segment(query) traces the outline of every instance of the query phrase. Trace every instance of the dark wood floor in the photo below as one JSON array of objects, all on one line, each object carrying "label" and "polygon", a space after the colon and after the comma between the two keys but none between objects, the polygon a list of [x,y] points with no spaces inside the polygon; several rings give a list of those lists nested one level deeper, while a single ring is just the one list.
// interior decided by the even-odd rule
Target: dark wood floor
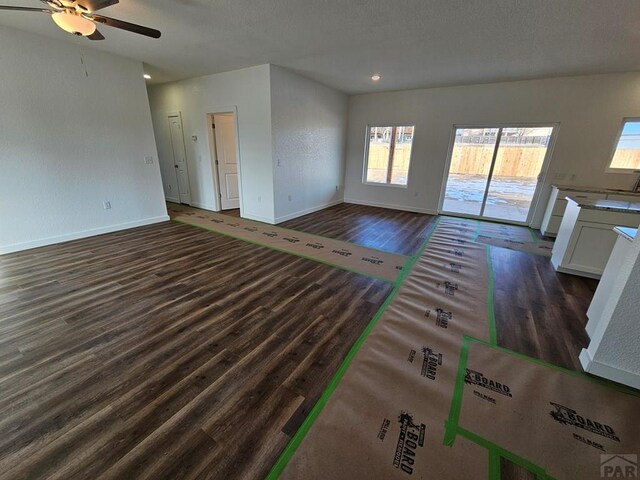
[{"label": "dark wood floor", "polygon": [[343,203],[320,211],[279,224],[279,226],[316,234],[405,255],[411,255],[416,253],[426,237],[431,222],[435,217],[423,214]]},{"label": "dark wood floor", "polygon": [[[179,224],[165,223],[0,257],[0,478],[196,478],[262,478],[310,410],[350,347],[392,288],[386,283]],[[496,289],[496,313],[500,345],[571,368],[578,368],[575,358],[584,341],[585,312],[597,282],[554,273],[547,258],[492,247]],[[284,226],[330,236],[403,253],[414,253],[434,217],[366,207],[344,205],[288,222]],[[521,478],[521,473],[505,464],[504,479]]]},{"label": "dark wood floor", "polygon": [[494,297],[498,345],[576,371],[582,371],[578,357],[582,348],[588,345],[589,339],[584,329],[587,321],[586,312],[598,284],[597,280],[555,272],[550,263],[550,258],[495,247],[491,247],[491,255],[495,282]]},{"label": "dark wood floor", "polygon": [[[281,227],[311,233],[354,243],[399,254],[411,255],[416,253],[424,240],[434,216],[402,211],[342,203],[317,212],[278,224]],[[237,209],[219,212],[228,215],[238,217],[241,212]]]},{"label": "dark wood floor", "polygon": [[0,409],[0,478],[47,478],[54,472],[66,478],[159,478],[251,478],[263,477],[328,382],[357,336],[389,293],[390,284],[178,224],[168,223],[0,257]]}]

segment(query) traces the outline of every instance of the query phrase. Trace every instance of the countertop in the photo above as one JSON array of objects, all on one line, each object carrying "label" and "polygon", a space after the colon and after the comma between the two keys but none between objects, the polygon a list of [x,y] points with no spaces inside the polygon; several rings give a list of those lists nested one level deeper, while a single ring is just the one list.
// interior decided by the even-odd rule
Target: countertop
[{"label": "countertop", "polygon": [[571,202],[581,207],[586,209],[603,210],[624,213],[640,214],[640,202],[629,202],[612,200],[600,199],[593,200],[591,199],[577,199],[567,195],[566,199]]},{"label": "countertop", "polygon": [[623,190],[609,189],[597,187],[570,186],[553,184],[552,186],[564,191],[587,192],[592,193],[615,194],[636,196],[640,197],[640,192],[636,192]]},{"label": "countertop", "polygon": [[637,228],[626,227],[622,226],[617,226],[613,229],[616,233],[630,241],[634,240],[637,234],[638,230]]}]

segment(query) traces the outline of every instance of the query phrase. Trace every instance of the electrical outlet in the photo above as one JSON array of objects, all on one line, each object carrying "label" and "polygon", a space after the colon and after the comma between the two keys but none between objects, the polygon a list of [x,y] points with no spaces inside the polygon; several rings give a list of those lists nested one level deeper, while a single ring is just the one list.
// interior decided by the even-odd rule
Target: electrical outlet
[{"label": "electrical outlet", "polygon": [[288,199],[290,203],[292,200],[292,196],[290,195],[288,195]]},{"label": "electrical outlet", "polygon": [[414,197],[418,197],[419,193],[420,192],[416,191],[414,193]]},{"label": "electrical outlet", "polygon": [[111,205],[110,201],[104,201],[103,204],[104,209],[106,210],[111,209]]},{"label": "electrical outlet", "polygon": [[145,156],[144,159],[145,164],[153,164],[153,157],[151,156]]},{"label": "electrical outlet", "polygon": [[340,191],[339,190],[339,186],[337,184],[335,187],[336,192]]}]

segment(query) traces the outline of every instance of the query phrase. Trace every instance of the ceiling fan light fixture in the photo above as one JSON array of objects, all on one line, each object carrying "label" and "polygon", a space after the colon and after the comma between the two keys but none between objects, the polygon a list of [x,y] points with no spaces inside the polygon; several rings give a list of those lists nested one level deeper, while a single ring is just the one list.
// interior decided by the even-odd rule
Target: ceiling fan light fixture
[{"label": "ceiling fan light fixture", "polygon": [[59,27],[68,32],[80,36],[88,36],[93,34],[96,30],[96,25],[91,21],[79,15],[65,11],[63,12],[57,12],[52,14],[52,19]]}]

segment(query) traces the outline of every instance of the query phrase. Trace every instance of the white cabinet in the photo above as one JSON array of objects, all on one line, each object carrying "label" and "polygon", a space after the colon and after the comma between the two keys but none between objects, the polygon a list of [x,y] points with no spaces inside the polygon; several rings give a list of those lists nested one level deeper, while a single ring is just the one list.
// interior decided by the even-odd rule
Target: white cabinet
[{"label": "white cabinet", "polygon": [[640,222],[640,213],[626,213],[602,209],[584,208],[573,202],[569,202],[562,220],[560,228],[553,248],[551,262],[557,271],[599,279],[602,274],[616,242],[617,235],[613,230],[615,226],[637,227]]},{"label": "white cabinet", "polygon": [[557,236],[567,204],[565,197],[570,196],[580,201],[588,199],[593,200],[605,199],[630,202],[640,202],[640,195],[627,194],[623,193],[615,193],[607,192],[604,188],[601,192],[589,191],[567,190],[561,189],[553,185],[541,227],[541,231],[542,235],[553,237]]}]

